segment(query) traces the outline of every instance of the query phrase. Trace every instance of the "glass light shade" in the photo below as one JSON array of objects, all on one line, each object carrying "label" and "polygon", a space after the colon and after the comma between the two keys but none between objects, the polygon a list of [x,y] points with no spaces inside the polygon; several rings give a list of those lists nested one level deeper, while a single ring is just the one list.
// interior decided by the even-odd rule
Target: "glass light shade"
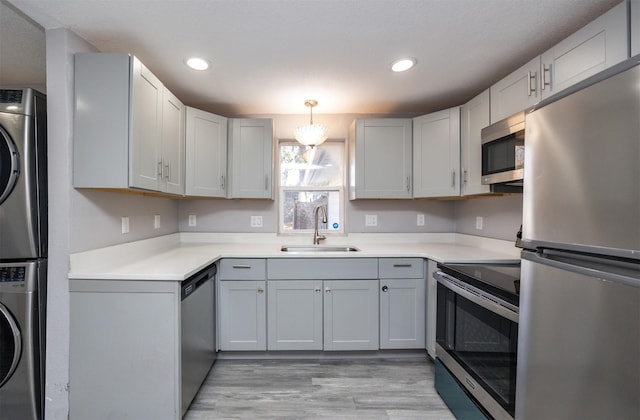
[{"label": "glass light shade", "polygon": [[300,126],[295,129],[294,134],[297,141],[305,146],[309,146],[313,147],[321,144],[327,139],[328,135],[328,130],[326,126],[322,124],[310,124],[308,125]]}]

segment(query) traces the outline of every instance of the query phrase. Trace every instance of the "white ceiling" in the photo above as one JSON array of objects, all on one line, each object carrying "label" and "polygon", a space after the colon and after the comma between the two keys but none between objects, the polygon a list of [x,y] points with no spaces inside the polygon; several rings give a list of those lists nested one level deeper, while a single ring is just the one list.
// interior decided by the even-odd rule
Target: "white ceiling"
[{"label": "white ceiling", "polygon": [[[228,116],[271,114],[305,114],[304,99],[315,98],[320,102],[314,113],[415,115],[462,104],[490,85],[621,1],[619,0],[90,0],[7,0],[46,29],[61,27],[69,28],[104,52],[131,52],[137,56],[186,104]],[[417,57],[418,66],[404,74],[393,74],[389,68],[391,61],[403,56]],[[199,55],[213,62],[210,71],[198,72],[188,69],[182,61],[190,55]],[[5,58],[14,43],[1,40],[0,61],[6,62]],[[0,37],[6,38],[6,19],[2,16]],[[3,65],[1,75],[8,77],[10,71]]]}]

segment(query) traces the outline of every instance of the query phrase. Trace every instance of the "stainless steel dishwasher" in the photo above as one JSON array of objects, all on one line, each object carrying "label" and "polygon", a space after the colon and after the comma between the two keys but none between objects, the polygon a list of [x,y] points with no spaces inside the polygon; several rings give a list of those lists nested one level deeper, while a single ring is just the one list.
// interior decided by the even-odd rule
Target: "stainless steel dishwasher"
[{"label": "stainless steel dishwasher", "polygon": [[215,335],[215,278],[217,271],[217,267],[213,265],[206,268],[183,282],[181,289],[181,359],[182,415],[184,415],[207,375],[213,364],[216,356]]}]

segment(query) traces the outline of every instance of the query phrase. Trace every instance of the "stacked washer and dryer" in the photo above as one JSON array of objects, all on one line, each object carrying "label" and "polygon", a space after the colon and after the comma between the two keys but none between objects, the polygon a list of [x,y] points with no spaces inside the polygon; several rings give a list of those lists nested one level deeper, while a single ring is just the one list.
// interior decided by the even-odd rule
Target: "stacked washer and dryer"
[{"label": "stacked washer and dryer", "polygon": [[29,88],[0,88],[0,420],[11,419],[42,419],[44,410],[45,327],[46,311],[47,229],[46,96]]}]

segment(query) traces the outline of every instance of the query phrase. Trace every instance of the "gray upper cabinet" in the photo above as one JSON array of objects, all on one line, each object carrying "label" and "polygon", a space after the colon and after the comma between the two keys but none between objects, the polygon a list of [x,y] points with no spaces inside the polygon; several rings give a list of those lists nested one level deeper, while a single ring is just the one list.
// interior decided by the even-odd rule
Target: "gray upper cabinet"
[{"label": "gray upper cabinet", "polygon": [[227,193],[227,118],[193,108],[187,106],[186,111],[186,186],[185,191],[187,196],[218,197],[226,197]]},{"label": "gray upper cabinet", "polygon": [[133,62],[131,105],[132,109],[131,116],[132,141],[130,142],[131,186],[152,190],[158,190],[161,181],[162,169],[161,147],[162,125],[161,117],[162,113],[163,88],[162,84],[139,60],[134,57]]},{"label": "gray upper cabinet", "polygon": [[491,122],[496,122],[536,104],[537,102],[573,85],[584,79],[628,58],[629,44],[629,28],[627,16],[627,3],[624,1],[571,35],[540,56],[535,57],[528,63],[499,81],[491,87]]},{"label": "gray upper cabinet", "polygon": [[537,56],[524,65],[496,83],[490,88],[491,104],[491,123],[496,122],[536,104],[540,99],[540,92],[537,84],[537,80],[540,69],[540,57]]},{"label": "gray upper cabinet", "polygon": [[490,192],[489,185],[481,185],[482,165],[481,130],[490,124],[490,95],[489,88],[461,107],[461,138],[460,142],[461,148],[461,196],[485,194]]},{"label": "gray upper cabinet", "polygon": [[539,83],[543,99],[622,61],[628,58],[629,45],[628,38],[627,5],[624,1],[571,35],[541,55],[541,62],[540,79]]},{"label": "gray upper cabinet", "polygon": [[273,123],[271,119],[229,119],[229,159],[229,197],[234,198],[244,198],[273,199]]},{"label": "gray upper cabinet", "polygon": [[182,194],[184,132],[182,128],[183,106],[137,58],[128,54],[96,53],[82,53],[75,56],[74,174],[73,185],[79,188],[105,188],[124,189],[133,188]]},{"label": "gray upper cabinet", "polygon": [[185,108],[181,101],[165,88],[163,93],[162,112],[162,145],[161,162],[162,166],[161,175],[161,190],[182,196],[185,192]]},{"label": "gray upper cabinet", "polygon": [[419,198],[428,197],[441,197],[458,196],[460,192],[459,176],[460,172],[460,107],[455,107],[450,109],[441,111],[418,117],[413,119],[413,197]]},{"label": "gray upper cabinet", "polygon": [[385,119],[363,119],[354,121],[350,128],[349,141],[350,181],[350,199],[369,198],[394,199],[412,198],[412,119],[401,119],[387,118]]}]

